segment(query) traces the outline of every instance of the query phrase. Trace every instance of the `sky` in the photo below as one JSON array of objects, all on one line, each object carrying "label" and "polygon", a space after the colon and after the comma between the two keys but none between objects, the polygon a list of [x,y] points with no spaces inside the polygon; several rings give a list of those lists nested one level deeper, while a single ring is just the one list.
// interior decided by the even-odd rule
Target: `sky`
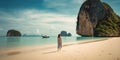
[{"label": "sky", "polygon": [[[23,34],[21,35],[26,34],[37,34],[42,35],[40,34],[47,35],[56,36],[58,34],[62,31],[64,30],[65,31],[72,33],[72,35],[76,35],[76,25],[77,17],[79,10],[81,6],[85,0],[0,0],[0,36],[6,35],[7,31],[12,29],[20,31]],[[120,5],[120,1],[118,0],[102,0],[102,2],[105,2],[109,4],[113,9],[116,13],[117,14],[120,16],[120,8],[118,6]]]}]

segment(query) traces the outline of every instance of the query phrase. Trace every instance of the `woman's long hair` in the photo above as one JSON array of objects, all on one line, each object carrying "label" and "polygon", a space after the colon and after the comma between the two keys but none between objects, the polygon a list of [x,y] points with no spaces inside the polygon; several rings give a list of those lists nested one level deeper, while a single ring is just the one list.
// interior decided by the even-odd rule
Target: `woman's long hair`
[{"label": "woman's long hair", "polygon": [[58,34],[58,38],[60,38],[60,36],[62,35]]}]

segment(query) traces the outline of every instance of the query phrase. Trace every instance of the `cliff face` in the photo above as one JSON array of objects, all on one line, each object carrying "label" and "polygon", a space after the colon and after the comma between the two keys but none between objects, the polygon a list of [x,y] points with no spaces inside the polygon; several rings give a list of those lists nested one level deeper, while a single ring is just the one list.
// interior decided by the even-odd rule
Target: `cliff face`
[{"label": "cliff face", "polygon": [[[119,25],[118,27],[120,20],[118,16],[117,16],[109,5],[100,1],[101,0],[88,0],[84,2],[81,7],[77,18],[77,26],[76,28],[77,34],[84,36],[120,36],[120,34],[118,34],[119,32]],[[104,27],[100,28],[102,27],[100,26],[106,26]],[[104,29],[104,31],[100,31],[102,30]],[[110,24],[107,24],[108,23]]]},{"label": "cliff face", "polygon": [[18,31],[14,30],[10,30],[7,32],[7,36],[21,36],[21,33]]}]

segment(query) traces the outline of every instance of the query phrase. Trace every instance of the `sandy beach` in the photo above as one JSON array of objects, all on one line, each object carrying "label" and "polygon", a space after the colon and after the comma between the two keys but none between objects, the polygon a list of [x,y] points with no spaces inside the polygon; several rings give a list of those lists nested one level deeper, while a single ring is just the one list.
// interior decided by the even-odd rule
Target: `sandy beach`
[{"label": "sandy beach", "polygon": [[63,43],[63,47],[61,51],[58,52],[56,46],[57,48],[57,44],[42,46],[25,47],[21,48],[16,48],[8,50],[0,50],[0,60],[120,60],[120,37],[114,37],[112,38],[108,38],[95,41],[96,40],[92,41],[81,41],[77,42]]}]

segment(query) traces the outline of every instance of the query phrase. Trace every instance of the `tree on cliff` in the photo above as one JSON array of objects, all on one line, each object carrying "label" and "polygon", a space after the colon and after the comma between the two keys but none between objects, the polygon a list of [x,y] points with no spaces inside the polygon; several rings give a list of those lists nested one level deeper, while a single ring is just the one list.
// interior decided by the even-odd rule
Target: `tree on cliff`
[{"label": "tree on cliff", "polygon": [[96,29],[95,27],[95,33],[94,31],[95,36],[120,36],[119,32],[120,33],[119,29],[120,31],[119,21],[120,23],[120,18],[114,13],[112,9],[108,4],[104,3],[103,2],[103,6],[106,8],[104,8],[106,12],[106,16],[104,17],[105,18],[99,21],[98,22]]}]

